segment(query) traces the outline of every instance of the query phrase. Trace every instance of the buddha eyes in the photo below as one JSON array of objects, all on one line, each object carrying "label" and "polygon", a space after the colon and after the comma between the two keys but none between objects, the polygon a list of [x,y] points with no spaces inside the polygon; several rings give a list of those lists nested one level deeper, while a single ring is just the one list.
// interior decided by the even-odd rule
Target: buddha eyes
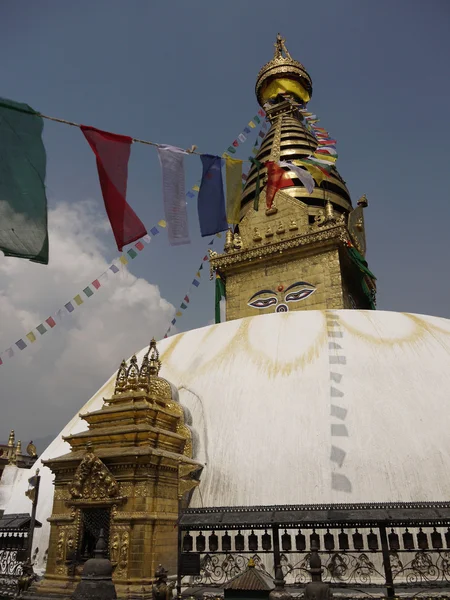
[{"label": "buddha eyes", "polygon": [[285,300],[287,302],[293,302],[305,299],[315,291],[315,289],[304,288],[287,294]]},{"label": "buddha eyes", "polygon": [[262,309],[277,304],[278,301],[277,298],[271,297],[267,298],[260,298],[248,303],[251,307]]}]

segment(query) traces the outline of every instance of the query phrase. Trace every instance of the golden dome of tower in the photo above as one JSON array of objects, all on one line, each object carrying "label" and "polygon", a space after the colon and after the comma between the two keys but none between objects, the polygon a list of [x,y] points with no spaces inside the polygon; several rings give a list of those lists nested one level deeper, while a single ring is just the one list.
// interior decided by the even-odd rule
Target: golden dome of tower
[{"label": "golden dome of tower", "polygon": [[[292,58],[286,48],[285,41],[278,33],[273,59],[261,68],[257,78],[255,90],[258,101],[265,111],[271,126],[262,143],[256,158],[263,166],[259,172],[262,182],[266,179],[267,170],[263,163],[269,161],[293,161],[306,158],[318,148],[318,141],[306,127],[303,116],[299,110],[299,104],[304,107],[312,95],[312,81],[304,66]],[[295,185],[283,189],[291,196],[300,199],[317,211],[324,208],[329,200],[338,214],[348,214],[352,209],[351,199],[344,181],[334,167],[326,180],[318,182],[310,195],[292,171],[289,175]],[[241,218],[245,215],[255,197],[257,185],[257,169],[252,165],[243,191],[241,205]]]}]

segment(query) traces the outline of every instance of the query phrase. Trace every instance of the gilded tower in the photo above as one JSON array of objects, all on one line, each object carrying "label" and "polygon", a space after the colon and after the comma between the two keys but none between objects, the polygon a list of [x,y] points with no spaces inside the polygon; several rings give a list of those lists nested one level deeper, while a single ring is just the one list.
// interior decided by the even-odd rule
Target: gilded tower
[{"label": "gilded tower", "polygon": [[175,574],[177,555],[177,534],[176,525],[182,503],[197,484],[202,465],[192,459],[193,447],[191,431],[185,423],[183,410],[178,401],[176,388],[159,376],[160,362],[156,344],[154,339],[140,366],[135,355],[127,365],[124,360],[118,371],[113,395],[105,399],[102,408],[79,416],[88,424],[88,429],[64,438],[72,448],[68,454],[44,462],[55,474],[55,486],[47,567],[44,579],[31,589],[31,595],[40,597],[69,596],[77,584],[85,561],[94,556],[95,545],[101,529],[106,540],[118,597],[146,598],[151,596],[151,586],[158,564],[163,563]]},{"label": "gilded tower", "polygon": [[[211,269],[226,285],[226,319],[230,320],[275,311],[355,308],[362,309],[375,309],[375,278],[368,268],[365,259],[364,209],[368,204],[364,195],[354,208],[344,181],[334,166],[327,170],[311,167],[315,187],[307,189],[300,179],[297,165],[302,167],[307,159],[317,151],[319,142],[304,116],[306,105],[312,95],[312,81],[304,66],[289,55],[283,38],[278,34],[273,59],[262,67],[257,77],[255,92],[259,103],[264,108],[270,126],[250,169],[242,194],[239,226],[228,232],[223,254],[210,253]],[[270,202],[266,202],[269,182],[268,164],[278,164],[285,170],[284,183]]]}]

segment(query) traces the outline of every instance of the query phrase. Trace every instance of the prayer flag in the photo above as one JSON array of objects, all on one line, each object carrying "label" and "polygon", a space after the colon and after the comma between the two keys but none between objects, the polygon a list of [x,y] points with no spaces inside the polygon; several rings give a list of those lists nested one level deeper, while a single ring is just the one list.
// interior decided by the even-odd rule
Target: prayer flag
[{"label": "prayer flag", "polygon": [[174,318],[171,322],[172,326],[173,325],[176,323],[176,319]]},{"label": "prayer flag", "polygon": [[248,179],[248,175],[244,173],[242,175],[242,180],[245,181]]},{"label": "prayer flag", "polygon": [[1,357],[0,358],[0,365],[4,364],[3,363],[3,361]]},{"label": "prayer flag", "polygon": [[24,350],[27,346],[27,345],[22,338],[16,342],[16,346],[20,349],[18,350]]},{"label": "prayer flag", "polygon": [[56,323],[52,316],[46,319],[46,322],[49,326],[51,328],[55,327]]},{"label": "prayer flag", "polygon": [[208,244],[209,245],[213,245],[214,241],[214,238],[212,239],[211,240]]},{"label": "prayer flag", "polygon": [[327,138],[329,139],[326,139],[320,140],[319,146],[333,146],[338,143],[336,142],[338,141],[334,140]]},{"label": "prayer flag", "polygon": [[330,164],[334,164],[338,158],[327,154],[314,153],[313,156],[313,157],[326,162]]},{"label": "prayer flag", "polygon": [[242,165],[244,161],[230,158],[226,160],[226,215],[228,223],[233,224],[238,224],[239,222],[240,205],[242,186],[241,182],[242,178]]},{"label": "prayer flag", "polygon": [[31,343],[35,342],[36,341],[36,337],[34,333],[33,332],[29,332],[26,336]]},{"label": "prayer flag", "polygon": [[159,234],[159,230],[155,225],[150,231],[153,236],[155,236]]},{"label": "prayer flag", "polygon": [[191,199],[195,197],[195,195],[192,191],[188,191],[186,195],[190,198],[191,198]]},{"label": "prayer flag", "polygon": [[142,242],[140,241],[136,243],[135,246],[138,250],[138,251],[142,251],[144,248],[144,246]]},{"label": "prayer flag", "polygon": [[203,261],[208,261],[208,257],[206,254],[203,258]]},{"label": "prayer flag", "polygon": [[[287,187],[293,184],[292,180],[286,177],[286,173],[279,165],[272,161],[268,161],[265,163],[267,168],[268,178],[266,190],[266,203],[267,209],[270,209],[272,206],[274,198],[278,190],[282,187]],[[283,178],[285,180],[282,182]]]},{"label": "prayer flag", "polygon": [[158,221],[158,226],[159,224],[162,228],[166,228],[167,227],[167,223],[166,221],[162,219],[163,220]]},{"label": "prayer flag", "polygon": [[196,277],[201,278],[200,270],[202,267],[202,266],[201,264],[199,271],[197,271],[196,276]]},{"label": "prayer flag", "polygon": [[244,129],[244,133],[245,133],[249,134],[251,131],[251,130],[247,125]]},{"label": "prayer flag", "polygon": [[171,146],[158,146],[158,152],[162,170],[163,202],[166,221],[159,221],[159,225],[165,228],[168,223],[168,238],[170,246],[176,246],[190,243],[187,211],[185,197],[185,175],[184,156],[188,153],[183,149]]},{"label": "prayer flag", "polygon": [[97,279],[93,281],[92,284],[97,290],[101,287],[101,285],[98,279]]},{"label": "prayer flag", "polygon": [[215,323],[220,323],[226,321],[226,295],[224,283],[219,274],[216,274],[215,297]]},{"label": "prayer flag", "polygon": [[264,138],[265,136],[264,132],[262,131],[260,131],[258,135],[259,135],[260,138]]},{"label": "prayer flag", "polygon": [[14,352],[11,346],[10,348],[9,348],[5,351],[8,357],[10,358],[14,357]]},{"label": "prayer flag", "polygon": [[235,148],[239,146],[239,144],[238,140],[235,140],[233,143],[233,145]]},{"label": "prayer flag", "polygon": [[196,286],[194,287],[199,287],[200,283],[198,280],[195,279],[192,281],[192,285]]},{"label": "prayer flag", "polygon": [[228,227],[226,216],[224,195],[220,157],[204,154],[201,158],[203,169],[200,191],[198,197],[198,213],[202,238],[227,229]]},{"label": "prayer flag", "polygon": [[252,153],[256,156],[258,153],[258,149],[255,145],[252,149]]},{"label": "prayer flag", "polygon": [[88,285],[83,291],[84,293],[88,298],[92,296],[94,293]]},{"label": "prayer flag", "polygon": [[184,310],[187,309],[187,305],[183,302],[182,304],[181,302],[180,308]]},{"label": "prayer flag", "polygon": [[105,208],[120,252],[124,246],[137,240],[147,233],[143,224],[126,201],[126,195],[128,171],[128,163],[132,137],[118,135],[81,125],[80,127],[96,157],[98,172]]},{"label": "prayer flag", "polygon": [[43,126],[43,119],[28,105],[0,98],[0,248],[4,255],[27,259],[43,264],[48,264],[49,251],[47,221],[47,200],[45,190],[46,162],[46,153],[41,137]]},{"label": "prayer flag", "polygon": [[79,294],[74,297],[75,304],[76,303],[79,307],[83,302],[83,301],[80,295]]},{"label": "prayer flag", "polygon": [[182,317],[182,312],[181,311],[177,311],[176,314],[176,316],[180,317],[181,315]]},{"label": "prayer flag", "polygon": [[258,114],[262,117],[266,116],[265,115],[265,111],[263,109],[259,109],[258,112]]},{"label": "prayer flag", "polygon": [[255,123],[252,121],[251,120],[248,124],[248,126],[252,128],[252,129],[256,127]]},{"label": "prayer flag", "polygon": [[236,152],[236,150],[233,146],[229,146],[231,147],[228,147],[228,152],[229,152],[233,154],[237,153]]},{"label": "prayer flag", "polygon": [[43,323],[37,326],[37,330],[41,335],[45,334],[47,330]]},{"label": "prayer flag", "polygon": [[109,268],[109,270],[113,271],[111,272],[115,274],[118,272],[119,272],[119,268],[115,265],[111,265]]},{"label": "prayer flag", "polygon": [[314,180],[310,173],[303,169],[289,162],[285,161],[280,161],[279,164],[281,167],[285,167],[289,168],[293,172],[294,172],[297,177],[302,183],[307,190],[309,194],[311,194],[315,186]]},{"label": "prayer flag", "polygon": [[[71,302],[69,302],[64,305],[68,312],[70,313],[74,311],[74,308]],[[38,330],[39,332],[39,327]]]},{"label": "prayer flag", "polygon": [[193,190],[198,192],[200,189],[201,188],[197,185],[194,185],[192,188]]},{"label": "prayer flag", "polygon": [[305,167],[311,174],[319,186],[322,182],[322,181],[329,178],[329,174],[323,169],[319,165],[314,165],[306,160],[296,159],[294,163]]},{"label": "prayer flag", "polygon": [[241,134],[238,135],[239,142],[240,140],[242,144],[244,142],[245,142],[247,138],[246,137],[245,135],[241,133]]},{"label": "prayer flag", "polygon": [[188,303],[189,303],[190,299],[189,301],[189,298],[187,294],[184,298],[184,301]]},{"label": "prayer flag", "polygon": [[128,264],[128,261],[125,256],[121,255],[123,256],[120,256],[119,261],[120,263],[124,265],[124,266]]},{"label": "prayer flag", "polygon": [[316,150],[316,154],[327,154],[335,156],[337,156],[337,149],[331,146],[326,146],[328,147],[318,147]]},{"label": "prayer flag", "polygon": [[221,233],[217,233],[216,236],[216,237],[221,238],[222,236],[222,234]]},{"label": "prayer flag", "polygon": [[148,245],[151,242],[151,238],[147,233],[143,238],[143,239]]},{"label": "prayer flag", "polygon": [[131,259],[133,259],[137,256],[137,252],[132,248],[130,248],[127,252]]},{"label": "prayer flag", "polygon": [[256,114],[253,119],[258,125],[260,123],[260,119]]}]

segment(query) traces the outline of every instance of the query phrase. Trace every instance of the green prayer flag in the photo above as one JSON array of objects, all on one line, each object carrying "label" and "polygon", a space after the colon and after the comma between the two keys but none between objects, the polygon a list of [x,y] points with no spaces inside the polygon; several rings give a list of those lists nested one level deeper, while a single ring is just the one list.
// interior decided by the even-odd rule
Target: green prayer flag
[{"label": "green prayer flag", "polygon": [[133,259],[137,256],[137,252],[133,249],[132,248],[128,250],[127,253],[130,257],[132,259]]},{"label": "green prayer flag", "polygon": [[215,297],[215,324],[220,323],[226,321],[226,294],[225,287],[224,283],[219,274],[216,274]]},{"label": "green prayer flag", "polygon": [[46,327],[42,324],[41,324],[37,326],[37,330],[42,336],[47,331]]},{"label": "green prayer flag", "polygon": [[93,294],[93,292],[89,286],[87,286],[87,287],[83,289],[83,291],[87,297],[91,297]]},{"label": "green prayer flag", "polygon": [[180,308],[184,309],[183,310],[187,309],[187,305],[183,302],[180,306]]},{"label": "green prayer flag", "polygon": [[254,210],[258,212],[259,206],[260,184],[260,171],[263,167],[262,163],[256,159],[252,157],[249,157],[250,162],[255,166],[256,170],[255,192],[254,201]]},{"label": "green prayer flag", "polygon": [[43,120],[30,106],[0,98],[0,249],[5,255],[28,259],[47,265],[49,252],[47,222],[47,200],[45,191],[46,153],[42,140]]}]

